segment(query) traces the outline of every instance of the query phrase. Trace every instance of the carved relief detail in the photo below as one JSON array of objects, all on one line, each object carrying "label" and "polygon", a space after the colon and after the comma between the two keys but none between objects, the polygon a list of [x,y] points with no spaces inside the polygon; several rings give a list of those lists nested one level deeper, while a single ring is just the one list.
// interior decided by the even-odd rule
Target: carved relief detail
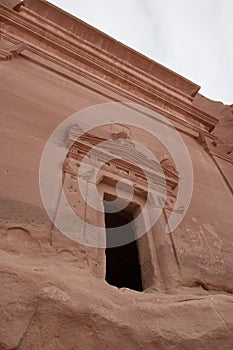
[{"label": "carved relief detail", "polygon": [[217,137],[212,135],[212,138],[206,137],[203,132],[202,134],[200,131],[198,139],[199,142],[207,153],[213,156],[215,156],[233,164],[233,144],[226,145],[222,144],[219,143]]},{"label": "carved relief detail", "polygon": [[[176,197],[175,190],[178,183],[178,174],[174,166],[167,156],[163,156],[160,164],[149,158],[136,149],[134,144],[130,139],[129,134],[123,130],[117,133],[112,133],[109,140],[87,133],[83,133],[81,129],[78,125],[73,125],[68,131],[66,139],[66,144],[71,144],[68,155],[63,167],[63,171],[71,174],[72,176],[77,177],[81,175],[79,171],[81,163],[83,163],[85,156],[85,166],[93,169],[98,168],[105,180],[115,183],[123,178],[132,182],[135,192],[141,194],[141,196],[147,196],[148,190],[148,178],[150,182],[150,190],[154,191],[159,194],[167,194],[165,206],[168,210],[173,210]],[[108,159],[111,154],[111,160]],[[111,141],[108,143],[105,141]]]},{"label": "carved relief detail", "polygon": [[182,243],[180,247],[180,254],[182,255],[184,262],[186,259],[190,260],[190,248],[193,255],[197,261],[198,269],[209,269],[210,272],[213,267],[213,271],[223,274],[225,269],[225,265],[223,254],[233,254],[233,242],[222,240],[216,229],[214,224],[203,224],[201,225],[195,225],[191,228],[186,228],[184,232],[181,236],[182,240]]},{"label": "carved relief detail", "polygon": [[23,44],[15,45],[12,49],[0,48],[0,61],[7,61],[11,60],[19,55],[22,51],[26,49],[26,45],[25,43],[21,43]]}]

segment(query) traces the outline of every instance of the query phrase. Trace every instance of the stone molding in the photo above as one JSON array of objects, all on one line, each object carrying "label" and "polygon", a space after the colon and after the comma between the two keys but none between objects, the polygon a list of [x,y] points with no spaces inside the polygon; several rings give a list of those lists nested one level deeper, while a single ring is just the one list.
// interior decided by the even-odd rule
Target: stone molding
[{"label": "stone molding", "polygon": [[23,0],[0,0],[0,4],[7,7],[11,9],[15,9],[22,4],[23,4]]},{"label": "stone molding", "polygon": [[15,45],[15,47],[11,49],[2,49],[0,46],[0,61],[7,61],[11,60],[16,57],[22,52],[27,48],[25,47],[27,47],[25,43],[21,43],[23,44]]},{"label": "stone molding", "polygon": [[[86,133],[73,143],[69,150],[63,169],[64,174],[69,173],[72,177],[77,178],[80,164],[82,163],[83,159],[94,146],[95,148],[93,154],[88,159],[88,164],[92,169],[97,168],[101,165],[102,161],[104,163],[101,167],[101,173],[106,182],[110,182],[112,186],[121,179],[130,180],[133,184],[135,193],[140,197],[146,197],[148,193],[148,184],[144,172],[149,176],[152,188],[155,192],[162,195],[166,190],[166,199],[165,208],[168,210],[173,210],[173,206],[176,198],[176,188],[178,184],[179,178],[177,171],[168,164],[161,163],[160,165],[149,159],[145,159],[146,156],[135,150],[130,149],[131,157],[136,159],[142,166],[140,170],[135,165],[127,156],[126,145],[122,145],[123,154],[127,160],[120,159],[121,153],[121,149],[120,144],[117,148],[109,149],[98,147],[98,143],[108,140]],[[111,161],[105,161],[106,155],[107,157],[110,152],[111,156],[116,158]],[[70,141],[73,142],[73,134],[71,129],[70,136]],[[164,179],[166,184],[166,189],[164,186]],[[161,172],[161,166],[163,170],[163,175]],[[126,142],[131,143],[127,139]]]},{"label": "stone molding", "polygon": [[119,58],[125,64],[129,63],[130,66],[137,69],[138,68],[143,74],[148,73],[150,77],[156,77],[161,81],[165,83],[169,86],[173,87],[188,96],[192,97],[196,95],[200,88],[201,87],[182,76],[174,72],[125,45],[97,29],[78,19],[47,1],[43,0],[24,0],[24,6],[40,16],[41,16],[66,31],[75,35],[87,45],[91,45],[96,51],[96,49],[112,58],[116,59],[118,62]]},{"label": "stone molding", "polygon": [[[179,91],[141,70],[111,55],[107,52],[98,48],[61,27],[50,21],[40,16],[24,6],[21,6],[18,13],[8,9],[0,5],[1,36],[10,41],[19,41],[23,35],[27,40],[28,48],[25,57],[30,58],[30,54],[34,54],[34,61],[42,59],[49,70],[51,64],[64,65],[68,75],[76,71],[78,75],[82,75],[89,79],[114,92],[145,105],[164,114],[167,113],[172,120],[176,120],[178,124],[183,124],[189,129],[198,131],[201,130],[207,133],[214,128],[218,120],[194,107],[191,102],[191,97]],[[9,30],[9,25],[15,30]]]},{"label": "stone molding", "polygon": [[214,156],[218,158],[220,158],[232,164],[233,164],[233,160],[232,160],[231,156],[230,156],[222,151],[220,151],[217,147],[216,136],[212,141],[208,138],[205,137],[207,136],[203,133],[200,133],[199,138],[198,137],[199,142],[203,147],[209,155]]}]

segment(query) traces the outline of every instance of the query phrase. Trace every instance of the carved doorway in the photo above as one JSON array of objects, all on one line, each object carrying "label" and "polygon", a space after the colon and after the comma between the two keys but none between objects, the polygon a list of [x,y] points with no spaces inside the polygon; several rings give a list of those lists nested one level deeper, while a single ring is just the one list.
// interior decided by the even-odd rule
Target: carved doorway
[{"label": "carved doorway", "polygon": [[[135,229],[133,223],[133,215],[125,210],[113,213],[106,212],[106,205],[105,208],[105,216],[106,238],[106,245],[107,247],[105,251],[106,255],[106,274],[105,278],[108,283],[117,287],[120,288],[124,287],[138,291],[143,291],[141,272],[141,268],[139,260],[139,255],[136,238],[135,237]],[[127,235],[127,239],[130,243],[114,247],[109,247],[110,240],[114,242],[114,238],[110,232],[109,228],[116,228],[114,235],[118,236],[122,234],[122,226],[127,225],[127,229],[124,229],[124,235]]]}]

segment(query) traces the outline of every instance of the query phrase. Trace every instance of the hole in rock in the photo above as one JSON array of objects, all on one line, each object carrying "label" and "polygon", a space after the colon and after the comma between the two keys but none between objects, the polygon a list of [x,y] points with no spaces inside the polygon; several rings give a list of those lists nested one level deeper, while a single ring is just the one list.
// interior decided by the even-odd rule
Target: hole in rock
[{"label": "hole in rock", "polygon": [[[142,284],[140,263],[139,262],[137,244],[135,239],[134,226],[131,222],[133,219],[132,215],[125,211],[121,211],[116,213],[108,213],[105,206],[105,216],[106,238],[107,247],[106,250],[106,281],[110,284],[115,286],[119,288],[124,287],[139,291],[143,290]],[[119,242],[119,237],[123,235],[127,235],[127,239],[132,242],[121,246],[113,247],[108,248],[109,244],[113,242]],[[109,229],[114,227],[117,228],[113,235]],[[127,229],[123,228],[122,230],[122,226],[128,224]]]}]

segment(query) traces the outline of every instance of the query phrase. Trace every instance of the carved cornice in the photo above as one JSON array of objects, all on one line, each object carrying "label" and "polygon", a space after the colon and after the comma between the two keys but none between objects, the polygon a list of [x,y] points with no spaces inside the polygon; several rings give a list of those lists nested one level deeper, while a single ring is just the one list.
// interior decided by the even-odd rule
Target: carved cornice
[{"label": "carved cornice", "polygon": [[7,7],[11,9],[15,9],[16,8],[20,5],[23,4],[23,0],[0,0],[0,4]]},{"label": "carved cornice", "polygon": [[17,45],[13,48],[9,49],[2,49],[0,46],[0,61],[6,61],[10,60],[15,57],[16,57],[22,52],[26,49],[26,44],[24,43]]},{"label": "carved cornice", "polygon": [[[103,69],[110,74],[118,74],[118,78],[123,78],[124,80],[130,77],[130,82],[144,85],[148,88],[157,88],[165,93],[172,94],[175,96],[189,100],[193,99],[191,96],[171,86],[142,70],[113,55],[107,51],[101,49],[89,42],[84,40],[77,36],[71,33],[54,23],[38,15],[29,9],[23,6],[20,10],[20,14],[26,18],[30,19],[37,27],[38,30],[44,29],[46,25],[46,38],[59,45],[64,49],[68,50],[72,54],[82,60],[89,65],[90,64]],[[56,32],[56,38],[53,37],[55,30]]]},{"label": "carved cornice", "polygon": [[12,55],[11,54],[8,50],[0,49],[0,61],[5,61],[10,60],[12,59]]},{"label": "carved cornice", "polygon": [[[71,76],[75,70],[77,76],[81,75],[118,94],[126,97],[132,101],[136,101],[166,115],[170,118],[192,130],[197,131],[202,130],[208,133],[208,130],[213,129],[218,120],[206,113],[199,110],[192,105],[190,101],[190,96],[186,95],[163,82],[133,66],[115,57],[113,57],[107,52],[96,47],[64,29],[52,22],[45,19],[21,5],[19,14],[0,6],[0,17],[3,22],[11,25],[15,30],[10,33],[7,26],[2,25],[2,32],[5,33],[5,37],[13,38],[16,40],[23,36],[27,38],[28,49],[24,56],[30,59],[30,54],[34,54],[34,61],[38,55],[38,60],[44,59],[44,63],[49,68],[50,64],[62,66],[66,69],[67,74]],[[41,42],[46,49],[42,50],[40,46]],[[44,29],[46,25],[46,32]]]},{"label": "carved cornice", "polygon": [[[111,141],[110,143],[105,143],[103,148],[100,143],[108,140],[87,133],[83,134],[77,141],[77,135],[75,134],[75,141],[70,148],[68,158],[74,158],[79,166],[82,162],[84,157],[87,155],[87,160],[92,166],[97,167],[101,166],[107,173],[124,178],[132,181],[135,185],[139,185],[143,188],[148,188],[147,177],[150,177],[150,184],[156,191],[165,191],[164,185],[166,184],[168,193],[172,196],[174,196],[173,191],[177,187],[179,179],[177,171],[167,164],[159,164],[153,160],[148,158],[143,154],[136,150],[130,140]],[[74,173],[66,167],[66,171],[70,172],[74,175],[77,175],[77,168],[75,165],[73,168]],[[68,136],[68,137],[72,143],[73,141],[72,129]],[[87,154],[92,150],[91,156]],[[112,160],[109,162],[109,155]],[[67,144],[69,140],[66,140]]]},{"label": "carved cornice", "polygon": [[116,60],[121,59],[124,64],[128,63],[135,68],[139,68],[141,72],[145,72],[149,74],[150,77],[156,77],[161,81],[175,88],[189,96],[195,96],[201,87],[196,84],[143,55],[128,47],[111,37],[64,11],[45,0],[24,0],[25,7],[30,9],[35,13],[64,29],[68,32],[72,33],[88,44],[92,44],[95,49],[99,49],[103,52]]},{"label": "carved cornice", "polygon": [[208,139],[204,133],[200,133],[198,140],[200,144],[201,144],[208,154],[215,157],[220,158],[232,164],[233,164],[233,162],[232,157],[217,148],[216,136],[211,142],[209,138]]},{"label": "carved cornice", "polygon": [[209,152],[214,156],[222,159],[228,162],[233,164],[233,161],[231,157],[223,152],[218,150],[219,149],[216,149],[212,147],[210,149],[209,147]]}]

